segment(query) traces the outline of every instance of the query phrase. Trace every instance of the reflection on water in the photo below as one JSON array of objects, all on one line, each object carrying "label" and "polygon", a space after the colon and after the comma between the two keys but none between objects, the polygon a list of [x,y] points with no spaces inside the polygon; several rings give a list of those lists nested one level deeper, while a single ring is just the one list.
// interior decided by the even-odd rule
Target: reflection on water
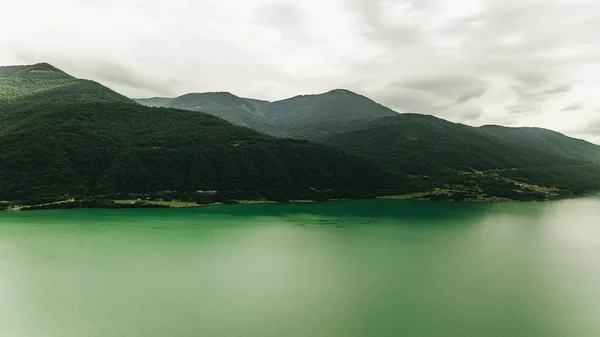
[{"label": "reflection on water", "polygon": [[0,336],[146,336],[424,336],[597,336],[600,326],[600,199],[578,199],[547,203],[465,204],[389,201],[358,201],[300,205],[239,205],[186,210],[82,210],[0,214]]}]

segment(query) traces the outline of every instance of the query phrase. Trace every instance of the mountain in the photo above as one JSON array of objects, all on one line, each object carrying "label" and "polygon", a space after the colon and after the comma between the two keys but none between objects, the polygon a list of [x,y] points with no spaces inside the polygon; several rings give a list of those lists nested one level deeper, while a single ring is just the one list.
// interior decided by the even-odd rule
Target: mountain
[{"label": "mountain", "polygon": [[494,176],[526,183],[557,187],[574,190],[600,189],[600,169],[595,159],[600,158],[600,147],[584,141],[571,138],[552,131],[532,128],[475,127],[454,123],[428,115],[410,114],[398,114],[397,116],[375,120],[369,123],[356,124],[347,131],[321,138],[319,142],[365,158],[388,164],[412,175],[435,175],[442,176],[449,181],[455,181],[459,174],[465,175],[470,172],[486,171],[493,172]]},{"label": "mountain", "polygon": [[305,139],[314,139],[344,130],[346,125],[358,121],[362,123],[379,118],[394,116],[398,113],[366,97],[347,90],[338,89],[323,94],[313,95],[303,95],[271,103],[262,107],[265,116],[272,120],[279,130],[289,137]]},{"label": "mountain", "polygon": [[93,81],[78,79],[47,63],[41,63],[33,65],[0,67],[0,104],[7,105],[21,105],[33,102],[62,102],[66,101],[75,102],[132,102],[132,100],[109,89]]},{"label": "mountain", "polygon": [[321,196],[336,197],[365,195],[376,189],[405,188],[406,177],[394,169],[384,168],[343,152],[303,141],[283,140],[261,134],[247,128],[235,126],[223,120],[204,113],[167,108],[151,108],[140,105],[95,82],[77,79],[47,64],[32,66],[1,68],[0,81],[3,85],[0,120],[0,200],[94,196],[127,198],[136,195],[152,197],[174,194],[188,198],[202,198],[216,194],[234,197],[313,198]]},{"label": "mountain", "polygon": [[247,127],[262,133],[269,134],[273,134],[275,129],[272,123],[254,104],[243,98],[239,97],[227,92],[214,92],[210,93],[192,93],[180,96],[172,99],[162,98],[138,99],[137,102],[143,105],[150,106],[156,106],[194,111],[204,112],[223,119],[235,125]]},{"label": "mountain", "polygon": [[479,131],[495,137],[509,144],[514,148],[523,151],[534,149],[553,155],[571,159],[582,162],[591,160],[600,162],[600,147],[584,140],[568,137],[560,133],[550,130],[539,128],[526,127],[514,128],[506,127],[495,125],[487,125],[479,128]]},{"label": "mountain", "polygon": [[272,102],[264,100],[248,98],[243,98],[250,103],[256,108],[261,111],[266,109]]},{"label": "mountain", "polygon": [[337,89],[326,93],[314,95],[303,95],[283,100],[272,102],[248,98],[242,98],[226,92],[212,93],[191,93],[172,99],[158,98],[136,99],[141,105],[168,107],[194,111],[201,111],[224,119],[236,125],[248,127],[259,132],[275,136],[299,139],[314,140],[335,133],[341,132],[355,124],[367,123],[378,118],[394,116],[398,113],[366,97],[347,90]]},{"label": "mountain", "polygon": [[[13,200],[17,198],[54,198],[69,196],[103,196],[107,198],[174,198],[208,201],[261,197],[280,200],[310,198],[357,197],[396,194],[401,198],[452,200],[544,200],[556,195],[582,192],[600,189],[600,147],[553,131],[535,128],[473,127],[426,115],[398,113],[365,97],[346,90],[334,90],[325,94],[300,96],[274,102],[242,98],[226,92],[189,94],[174,98],[155,98],[133,101],[95,82],[75,78],[48,64],[0,68],[0,200]],[[305,140],[278,139],[268,134]]]},{"label": "mountain", "polygon": [[150,98],[142,98],[134,99],[136,102],[142,105],[152,107],[162,107],[168,103],[173,98],[163,97],[154,97]]},{"label": "mountain", "polygon": [[454,123],[428,115],[412,114],[398,114],[397,116],[380,119],[360,125],[357,130],[348,131],[321,139],[320,142],[344,149],[346,151],[383,160],[412,174],[430,173],[444,170],[461,169],[474,169],[478,170],[501,169],[536,165],[541,166],[564,164],[580,164],[583,159],[579,161],[574,158],[562,156],[558,154],[545,152],[535,147],[516,152],[512,143],[498,139],[476,128],[461,124]]}]

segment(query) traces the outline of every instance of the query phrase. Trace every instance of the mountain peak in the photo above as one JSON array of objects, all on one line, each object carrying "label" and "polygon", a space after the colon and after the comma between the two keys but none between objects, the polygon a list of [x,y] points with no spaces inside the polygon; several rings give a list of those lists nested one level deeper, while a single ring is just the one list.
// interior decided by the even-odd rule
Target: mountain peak
[{"label": "mountain peak", "polygon": [[70,75],[58,68],[46,62],[41,62],[43,63],[32,64],[34,65],[25,66],[30,72],[33,71],[39,71],[50,72],[58,74],[70,76]]},{"label": "mountain peak", "polygon": [[40,62],[42,63],[37,63],[30,66],[31,67],[35,69],[38,69],[43,70],[41,69],[48,70],[57,70],[59,69],[49,63],[45,62]]},{"label": "mountain peak", "polygon": [[66,77],[73,78],[72,76],[52,65],[48,63],[44,62],[30,65],[26,65],[4,66],[0,67],[1,73],[5,76],[21,76],[26,75],[32,73],[40,73],[53,74],[52,76],[60,75],[62,77]]},{"label": "mountain peak", "polygon": [[52,103],[69,101],[74,102],[115,102],[115,101],[132,103],[131,100],[96,82],[76,78],[48,63],[44,62],[30,65],[21,65],[4,67],[0,68],[0,102],[12,101],[28,97],[29,102],[37,101],[47,103]]},{"label": "mountain peak", "polygon": [[345,89],[341,89],[337,88],[339,89],[335,89],[328,92],[328,94],[338,94],[349,95],[347,94],[354,95],[358,95],[358,94],[349,90]]}]

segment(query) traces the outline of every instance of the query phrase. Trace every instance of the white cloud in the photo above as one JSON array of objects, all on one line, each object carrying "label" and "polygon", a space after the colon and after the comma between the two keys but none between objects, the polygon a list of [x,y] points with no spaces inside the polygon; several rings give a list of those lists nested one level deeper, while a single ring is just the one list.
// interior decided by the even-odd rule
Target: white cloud
[{"label": "white cloud", "polygon": [[398,110],[416,110],[475,125],[494,123],[548,127],[593,140],[597,136],[579,130],[588,130],[600,107],[600,47],[595,33],[600,29],[600,3],[593,0],[467,0],[456,2],[437,0],[155,0],[3,0],[0,12],[0,64],[49,62],[76,76],[95,79],[129,96],[174,95],[190,92],[228,90],[240,95],[274,100],[302,93],[323,92],[340,86],[368,95]]}]

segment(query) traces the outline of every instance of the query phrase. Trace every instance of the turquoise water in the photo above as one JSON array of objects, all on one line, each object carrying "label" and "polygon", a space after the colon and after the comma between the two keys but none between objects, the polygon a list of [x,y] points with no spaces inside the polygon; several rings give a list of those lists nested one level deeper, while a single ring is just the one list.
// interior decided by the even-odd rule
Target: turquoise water
[{"label": "turquoise water", "polygon": [[300,205],[240,205],[178,210],[73,210],[11,213],[0,211],[0,337],[47,336],[55,337],[96,336],[150,337],[179,336],[388,336],[501,337],[600,336],[600,199],[588,198],[545,203],[463,204],[399,201],[355,201]]}]

